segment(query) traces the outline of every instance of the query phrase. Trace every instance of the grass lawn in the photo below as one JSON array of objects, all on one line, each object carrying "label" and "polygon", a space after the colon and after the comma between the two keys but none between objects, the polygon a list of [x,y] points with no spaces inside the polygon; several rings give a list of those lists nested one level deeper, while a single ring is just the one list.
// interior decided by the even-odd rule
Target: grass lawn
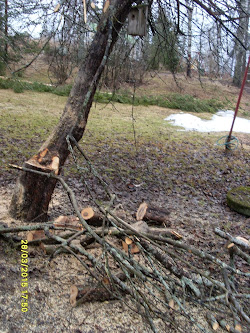
[{"label": "grass lawn", "polygon": [[[249,135],[239,134],[239,138],[242,145],[231,157],[225,155],[224,148],[215,145],[218,138],[228,133],[218,133],[214,134],[180,131],[163,120],[169,114],[180,111],[153,106],[134,106],[116,103],[102,104],[94,103],[91,110],[88,123],[81,144],[90,158],[104,175],[112,181],[116,181],[117,177],[128,180],[133,179],[140,182],[162,186],[169,192],[176,184],[181,188],[184,181],[194,188],[205,189],[216,186],[222,180],[221,175],[226,174],[230,170],[234,182],[240,185],[245,182],[249,174],[247,161],[249,154]],[[12,178],[13,176],[8,164],[12,163],[20,165],[27,159],[37,152],[42,143],[46,139],[58,120],[66,102],[66,97],[59,96],[49,93],[25,92],[17,94],[10,90],[0,90],[1,154],[0,165],[1,175]],[[70,158],[65,166],[64,175],[76,175],[76,170]],[[207,119],[213,116],[207,112],[199,115]]]}]

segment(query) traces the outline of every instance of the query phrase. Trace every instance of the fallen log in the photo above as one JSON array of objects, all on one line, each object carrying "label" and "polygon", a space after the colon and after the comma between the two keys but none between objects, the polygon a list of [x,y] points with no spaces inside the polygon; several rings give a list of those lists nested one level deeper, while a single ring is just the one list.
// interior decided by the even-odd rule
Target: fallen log
[{"label": "fallen log", "polygon": [[153,205],[148,205],[147,203],[143,202],[139,207],[137,211],[136,216],[137,221],[142,220],[143,220],[151,224],[170,226],[171,224],[168,218],[170,212],[164,208],[155,206]]},{"label": "fallen log", "polygon": [[87,221],[89,225],[97,227],[99,227],[103,225],[103,220],[104,216],[99,213],[94,211],[92,207],[87,207],[83,209],[82,208],[81,214],[84,219],[85,220]]}]

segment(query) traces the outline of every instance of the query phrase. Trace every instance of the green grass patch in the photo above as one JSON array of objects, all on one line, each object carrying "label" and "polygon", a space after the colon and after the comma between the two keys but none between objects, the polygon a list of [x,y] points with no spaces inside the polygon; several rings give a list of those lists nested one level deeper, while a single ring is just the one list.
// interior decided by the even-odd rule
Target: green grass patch
[{"label": "green grass patch", "polygon": [[132,104],[135,106],[143,105],[141,106],[156,106],[173,109],[177,109],[185,111],[201,113],[207,112],[210,113],[214,113],[225,106],[225,103],[215,99],[199,99],[187,94],[183,94],[175,93],[157,96],[137,96],[133,97],[130,93],[125,92],[113,94],[110,93],[97,91],[95,95],[95,101],[100,103],[117,102],[123,104]]},{"label": "green grass patch", "polygon": [[[224,103],[216,99],[199,99],[187,94],[174,93],[156,96],[137,96],[133,97],[129,92],[123,91],[113,93],[97,91],[94,98],[94,102],[103,103],[115,102],[123,104],[132,104],[135,106],[157,106],[165,108],[176,109],[184,111],[202,113],[206,112],[209,113],[213,113],[226,106],[224,101]],[[72,86],[73,85],[67,85],[56,87],[36,82],[33,83],[20,80],[8,79],[0,79],[0,89],[13,89],[17,93],[21,93],[27,90],[38,92],[49,92],[61,96],[69,96]]]}]

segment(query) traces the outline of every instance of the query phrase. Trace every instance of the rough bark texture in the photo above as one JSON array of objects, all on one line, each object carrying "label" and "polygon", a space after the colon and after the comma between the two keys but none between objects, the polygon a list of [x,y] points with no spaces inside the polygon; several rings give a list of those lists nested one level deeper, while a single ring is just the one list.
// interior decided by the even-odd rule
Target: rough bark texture
[{"label": "rough bark texture", "polygon": [[[112,0],[108,9],[102,16],[92,43],[89,49],[88,54],[84,62],[81,66],[60,120],[57,126],[49,137],[40,149],[38,155],[35,155],[31,160],[36,160],[35,167],[30,165],[30,160],[23,165],[27,168],[34,168],[41,171],[48,170],[47,172],[51,172],[52,157],[59,156],[59,167],[63,166],[69,154],[66,138],[70,133],[79,142],[84,132],[95,92],[107,59],[117,39],[119,32],[127,17],[133,1]],[[12,199],[10,207],[10,213],[13,217],[25,220],[34,221],[39,217],[39,221],[47,219],[47,212],[49,203],[56,184],[56,181],[48,177],[41,176],[28,172],[23,172],[18,179]],[[42,156],[43,151],[47,151],[46,155]]]}]

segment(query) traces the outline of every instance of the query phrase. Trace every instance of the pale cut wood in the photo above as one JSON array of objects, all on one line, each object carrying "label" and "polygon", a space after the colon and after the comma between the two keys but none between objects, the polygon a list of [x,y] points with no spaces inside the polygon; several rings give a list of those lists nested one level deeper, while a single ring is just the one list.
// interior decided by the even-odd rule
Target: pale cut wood
[{"label": "pale cut wood", "polygon": [[143,220],[143,216],[144,217],[148,207],[148,204],[146,202],[142,202],[144,203],[141,203],[136,213],[136,220],[139,221]]},{"label": "pale cut wood", "polygon": [[94,2],[90,2],[92,3],[90,4],[92,9],[94,9],[94,11],[96,7]]},{"label": "pale cut wood", "polygon": [[242,332],[242,326],[240,324],[236,324],[235,326],[235,330],[241,332]]},{"label": "pale cut wood", "polygon": [[83,0],[83,4],[84,16],[84,23],[86,24],[87,23],[87,19],[86,6],[86,0]]},{"label": "pale cut wood", "polygon": [[175,304],[173,299],[170,299],[169,303],[168,304],[170,308],[174,310],[175,308]]},{"label": "pale cut wood", "polygon": [[128,253],[129,251],[131,254],[135,254],[140,252],[140,250],[134,243],[128,244],[124,241],[122,241],[122,244],[124,251]]},{"label": "pale cut wood", "polygon": [[163,224],[166,226],[170,226],[170,222],[168,219],[168,215],[171,213],[163,207],[159,207],[152,205],[147,204],[149,203],[143,202],[139,207],[137,211],[136,216],[137,221],[139,220],[143,220],[147,222],[149,222],[153,224]]},{"label": "pale cut wood", "polygon": [[237,236],[236,239],[241,242],[245,244],[246,246],[250,246],[250,242],[245,238],[240,236]]},{"label": "pale cut wood", "polygon": [[54,8],[54,11],[55,13],[59,11],[61,5],[60,4],[56,4],[58,5]]},{"label": "pale cut wood", "polygon": [[111,1],[107,0],[104,5],[103,10],[104,14],[108,9],[110,4],[110,2]]},{"label": "pale cut wood", "polygon": [[129,237],[125,237],[125,242],[127,245],[131,245],[133,242]]},{"label": "pale cut wood", "polygon": [[212,315],[214,314],[208,313],[206,315],[208,322],[214,331],[215,331],[219,328],[219,324],[215,317]]},{"label": "pale cut wood", "polygon": [[99,213],[94,211],[92,207],[88,207],[83,209],[82,209],[81,213],[82,217],[89,223],[87,224],[98,227],[102,226],[103,222],[103,216]]},{"label": "pale cut wood", "polygon": [[70,304],[73,306],[77,305],[76,304],[76,299],[78,294],[78,290],[77,286],[73,285],[70,288]]},{"label": "pale cut wood", "polygon": [[83,230],[83,227],[81,223],[79,223],[79,218],[74,216],[60,216],[54,221],[53,225],[56,227],[68,228],[73,229],[80,231]]},{"label": "pale cut wood", "polygon": [[81,211],[81,213],[82,217],[86,220],[88,220],[92,218],[95,214],[93,209],[91,208],[93,207],[87,207],[85,208]]},{"label": "pale cut wood", "polygon": [[59,163],[60,165],[59,157],[57,156],[53,156],[55,157],[52,157],[51,169],[54,171],[57,176],[59,172]]},{"label": "pale cut wood", "polygon": [[38,161],[39,163],[43,161],[42,160],[46,155],[48,151],[48,148],[46,148],[39,154]]},{"label": "pale cut wood", "polygon": [[174,237],[176,239],[181,239],[184,237],[181,235],[177,232],[173,230],[172,229],[171,233]]}]

